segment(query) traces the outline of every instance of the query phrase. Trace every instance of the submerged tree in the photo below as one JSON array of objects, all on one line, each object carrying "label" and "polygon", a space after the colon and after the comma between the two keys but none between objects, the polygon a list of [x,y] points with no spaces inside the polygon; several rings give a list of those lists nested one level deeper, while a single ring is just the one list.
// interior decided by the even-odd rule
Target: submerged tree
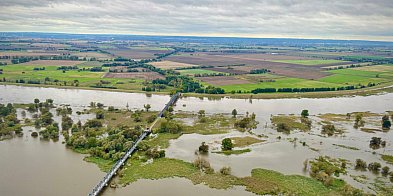
[{"label": "submerged tree", "polygon": [[302,110],[301,115],[303,118],[307,118],[309,115],[309,111],[307,110]]},{"label": "submerged tree", "polygon": [[226,138],[222,140],[222,150],[232,150],[233,146],[232,140],[230,138]]},{"label": "submerged tree", "polygon": [[204,141],[203,143],[202,141],[201,146],[200,145],[198,151],[201,153],[208,153],[209,149],[209,145],[207,145]]},{"label": "submerged tree", "polygon": [[146,110],[147,113],[151,107],[151,105],[149,104],[145,104],[144,107]]},{"label": "submerged tree", "polygon": [[234,109],[233,108],[232,113],[233,118],[237,118],[236,117],[238,113],[236,109]]},{"label": "submerged tree", "polygon": [[391,125],[391,120],[390,122],[389,117],[388,115],[384,115],[382,118],[382,128],[386,130],[390,129]]}]

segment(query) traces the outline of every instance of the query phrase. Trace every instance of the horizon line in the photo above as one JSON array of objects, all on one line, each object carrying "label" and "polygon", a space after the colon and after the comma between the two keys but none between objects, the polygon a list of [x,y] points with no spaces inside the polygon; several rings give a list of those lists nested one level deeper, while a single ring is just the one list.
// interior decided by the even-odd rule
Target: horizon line
[{"label": "horizon line", "polygon": [[120,36],[118,35],[129,36],[148,36],[155,37],[153,36],[160,37],[191,37],[212,38],[233,38],[254,39],[283,39],[304,40],[321,40],[342,41],[356,41],[377,42],[382,42],[393,43],[393,41],[381,40],[359,39],[346,39],[324,38],[310,38],[288,37],[263,37],[241,36],[230,36],[232,35],[227,36],[223,35],[223,36],[201,35],[186,35],[154,34],[137,34],[115,33],[79,33],[57,32],[53,32],[45,31],[47,32],[33,31],[0,31],[0,33],[27,33],[48,34],[57,34],[78,35],[115,35]]}]

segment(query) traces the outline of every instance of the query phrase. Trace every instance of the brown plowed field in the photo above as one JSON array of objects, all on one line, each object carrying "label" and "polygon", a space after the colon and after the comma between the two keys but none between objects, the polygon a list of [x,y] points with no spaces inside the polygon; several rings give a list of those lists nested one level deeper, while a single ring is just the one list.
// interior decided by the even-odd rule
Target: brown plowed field
[{"label": "brown plowed field", "polygon": [[26,65],[43,66],[72,66],[80,64],[86,62],[84,61],[78,61],[60,60],[35,60],[37,61],[32,61],[20,64],[22,65]]},{"label": "brown plowed field", "polygon": [[[245,54],[237,55],[233,54],[229,55],[211,55],[204,53],[197,53],[192,55],[186,54],[171,56],[165,59],[177,62],[199,65],[224,66],[222,70],[214,70],[228,73],[243,73],[253,69],[268,69],[277,74],[289,77],[294,77],[308,79],[318,79],[330,75],[330,73],[324,71],[321,67],[326,67],[326,65],[309,66],[303,65],[276,62],[272,62],[260,59],[264,56],[253,54]],[[225,68],[228,65],[238,65],[241,64],[246,64],[247,66],[232,66],[233,70],[230,72]],[[249,67],[250,66],[256,67],[255,68]],[[212,70],[214,69],[208,68]]]},{"label": "brown plowed field", "polygon": [[171,51],[165,50],[153,50],[135,49],[111,49],[106,51],[108,52],[115,55],[116,56],[120,56],[124,58],[139,59],[150,59],[155,57],[154,53],[155,54],[164,54],[169,52]]}]

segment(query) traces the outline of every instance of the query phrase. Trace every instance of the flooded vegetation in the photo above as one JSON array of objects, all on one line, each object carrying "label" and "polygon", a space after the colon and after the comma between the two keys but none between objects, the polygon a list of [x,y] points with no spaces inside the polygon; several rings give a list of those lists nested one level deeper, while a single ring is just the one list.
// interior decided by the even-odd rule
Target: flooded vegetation
[{"label": "flooded vegetation", "polygon": [[[108,188],[104,195],[123,195],[133,187],[144,186],[143,183],[151,184],[153,179],[163,183],[169,178],[184,184],[183,191],[199,189],[208,194],[248,195],[253,194],[290,194],[305,195],[309,193],[344,195],[372,194],[389,195],[392,191],[393,137],[388,125],[393,121],[389,108],[393,108],[391,94],[366,97],[315,99],[255,100],[227,99],[212,100],[193,98],[183,98],[178,101],[177,106],[169,109],[153,128],[153,134],[138,146],[139,151],[133,155],[111,183],[116,189]],[[75,194],[86,194],[103,173],[97,170],[108,171],[145,127],[151,124],[157,114],[155,98],[163,102],[170,98],[163,96],[143,97],[139,94],[103,92],[109,96],[132,97],[122,105],[119,104],[120,98],[111,100],[108,105],[103,99],[92,96],[81,104],[74,104],[72,98],[69,105],[64,97],[58,101],[54,98],[65,91],[73,93],[90,93],[95,96],[95,91],[53,89],[9,86],[0,86],[10,90],[1,97],[1,145],[3,150],[17,142],[20,149],[34,147],[36,152],[41,154],[47,150],[37,146],[49,146],[53,152],[65,152],[63,159],[85,167],[86,178],[82,188],[75,190]],[[28,98],[11,101],[13,93],[20,89],[37,94],[26,95]],[[21,194],[31,189],[19,190],[8,189],[2,186],[1,190],[8,194]],[[21,160],[27,158],[25,153],[15,155],[12,151],[3,151],[4,156],[18,156]],[[10,160],[2,159],[3,165],[12,166]],[[375,105],[365,104],[372,99],[378,99]],[[74,173],[80,170],[67,171],[73,168],[64,168],[64,172]],[[36,171],[32,169],[33,175],[45,175]],[[132,101],[134,96],[144,101]],[[17,178],[2,178],[2,181],[17,179]],[[41,98],[28,99],[37,95]],[[66,184],[74,181],[65,179]],[[350,99],[352,104],[344,104]],[[46,156],[41,159],[52,160]],[[238,107],[226,107],[231,104]],[[316,107],[323,102],[323,107]],[[328,107],[332,105],[343,107]]]}]

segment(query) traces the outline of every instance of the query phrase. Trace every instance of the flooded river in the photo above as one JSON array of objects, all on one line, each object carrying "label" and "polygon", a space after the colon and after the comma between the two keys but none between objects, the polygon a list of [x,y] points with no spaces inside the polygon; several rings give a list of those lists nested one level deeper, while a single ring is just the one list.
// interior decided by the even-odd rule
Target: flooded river
[{"label": "flooded river", "polygon": [[[266,142],[250,146],[252,151],[244,154],[228,156],[212,153],[208,156],[213,168],[218,169],[224,166],[231,166],[234,175],[241,176],[248,176],[253,168],[261,168],[272,169],[287,174],[295,174],[306,175],[302,169],[304,159],[311,159],[321,155],[329,155],[335,157],[345,157],[353,162],[357,158],[361,158],[367,161],[378,161],[382,163],[378,155],[383,153],[393,154],[393,132],[381,133],[375,135],[386,139],[389,144],[386,148],[378,150],[376,154],[372,154],[366,145],[372,134],[359,132],[348,126],[344,137],[340,136],[325,138],[318,136],[319,128],[316,124],[310,133],[296,132],[290,135],[279,134],[270,126],[270,118],[272,114],[298,114],[304,109],[308,109],[311,115],[316,115],[322,113],[345,113],[361,111],[368,111],[378,113],[393,110],[393,94],[383,94],[364,97],[328,98],[316,99],[282,99],[272,100],[266,99],[256,100],[230,99],[226,98],[214,100],[186,97],[179,100],[174,110],[190,111],[194,112],[205,110],[207,114],[220,113],[229,113],[234,109],[244,115],[247,111],[256,113],[259,123],[258,128],[249,133],[243,133],[235,131],[228,134],[206,136],[195,134],[182,135],[179,139],[171,141],[171,145],[167,150],[167,156],[188,161],[193,161],[195,157],[194,152],[203,140],[213,146],[226,137],[260,134],[267,135]],[[86,195],[95,184],[105,175],[93,164],[83,161],[84,155],[73,152],[65,147],[61,139],[57,142],[49,141],[41,141],[37,138],[32,138],[29,132],[34,127],[24,127],[24,136],[0,142],[0,195]],[[135,93],[127,93],[86,90],[27,87],[8,85],[0,85],[0,103],[31,103],[35,97],[41,100],[54,99],[55,104],[67,104],[79,110],[86,108],[92,102],[100,102],[107,106],[112,106],[125,108],[128,103],[130,109],[141,108],[147,103],[151,104],[153,110],[160,110],[170,97],[165,95],[150,95]],[[164,195],[252,195],[240,187],[227,190],[215,190],[202,185],[194,186],[189,180],[178,178],[157,180],[140,180],[123,188],[106,190],[105,195]],[[360,148],[360,152],[331,146],[333,144],[343,144]],[[305,147],[288,141],[287,138],[296,138],[300,141],[306,141],[309,147]],[[356,185],[351,179],[343,177],[347,180]],[[278,135],[283,136],[281,140],[276,139]],[[312,147],[320,151],[310,150]]]}]

